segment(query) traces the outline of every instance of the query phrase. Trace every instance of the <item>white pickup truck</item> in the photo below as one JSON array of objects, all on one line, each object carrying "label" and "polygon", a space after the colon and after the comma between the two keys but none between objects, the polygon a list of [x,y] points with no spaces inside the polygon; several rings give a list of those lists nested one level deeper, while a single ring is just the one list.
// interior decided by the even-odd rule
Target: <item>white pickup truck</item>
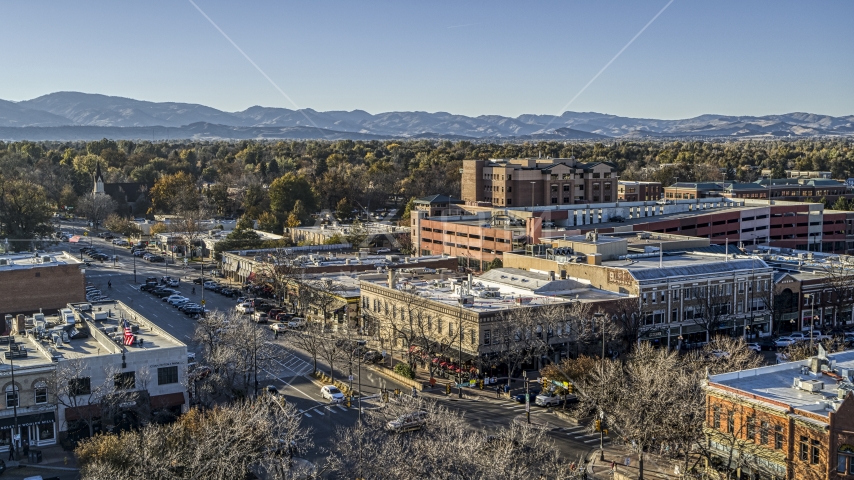
[{"label": "white pickup truck", "polygon": [[245,314],[254,312],[254,308],[249,302],[245,302],[239,304],[235,307],[238,312]]}]

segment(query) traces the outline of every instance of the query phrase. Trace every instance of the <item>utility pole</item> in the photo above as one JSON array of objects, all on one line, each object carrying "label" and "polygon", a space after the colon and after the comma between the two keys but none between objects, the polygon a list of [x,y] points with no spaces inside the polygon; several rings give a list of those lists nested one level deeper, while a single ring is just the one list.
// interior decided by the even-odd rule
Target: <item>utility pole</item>
[{"label": "utility pole", "polygon": [[[602,384],[601,384],[603,395],[605,390],[604,379],[605,346],[605,314],[598,312],[594,314],[594,318],[600,319],[602,321],[601,325],[602,345],[602,355],[600,361],[600,377]],[[604,410],[600,410],[600,420],[599,424],[600,438],[600,461],[604,461],[604,431],[603,427],[604,415]]]},{"label": "utility pole", "polygon": [[[14,425],[14,429],[12,433],[12,442],[10,447],[15,455],[17,452],[17,441],[16,437],[19,433],[18,419],[17,412],[17,408],[19,401],[19,392],[15,382],[14,369],[14,356],[16,352],[13,353],[12,346],[15,342],[14,336],[10,336],[9,345],[9,355],[12,387],[15,397],[15,401],[13,405]],[[17,322],[17,318],[13,321]]]}]

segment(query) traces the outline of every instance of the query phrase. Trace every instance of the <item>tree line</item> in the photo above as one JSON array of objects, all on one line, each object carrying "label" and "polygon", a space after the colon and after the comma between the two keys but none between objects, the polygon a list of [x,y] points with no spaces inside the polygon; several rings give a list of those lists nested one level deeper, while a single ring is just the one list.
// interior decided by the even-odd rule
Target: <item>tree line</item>
[{"label": "tree line", "polygon": [[264,230],[275,232],[310,221],[313,213],[325,208],[340,216],[393,204],[401,208],[412,198],[434,194],[460,195],[461,164],[464,159],[573,156],[582,162],[610,162],[616,166],[622,178],[663,182],[725,180],[754,181],[765,167],[781,177],[784,169],[827,170],[836,178],[854,177],[854,152],[851,139],[668,141],[632,140],[560,142],[482,143],[467,141],[408,140],[386,141],[192,141],[158,142],[103,139],[95,142],[0,142],[0,236],[19,240],[44,235],[52,212],[99,209],[86,203],[91,194],[95,169],[99,164],[106,183],[128,185],[112,210],[125,217],[170,214],[187,207],[186,200],[202,201],[212,215],[235,217],[243,215],[258,221]]}]

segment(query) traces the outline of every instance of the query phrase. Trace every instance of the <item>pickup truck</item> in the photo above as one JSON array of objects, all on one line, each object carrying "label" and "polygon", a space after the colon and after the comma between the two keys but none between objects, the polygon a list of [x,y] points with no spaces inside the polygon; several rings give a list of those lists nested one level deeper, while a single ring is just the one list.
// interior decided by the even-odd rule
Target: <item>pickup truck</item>
[{"label": "pickup truck", "polygon": [[252,320],[259,324],[263,324],[262,323],[266,324],[269,319],[268,314],[260,311],[257,311],[252,314]]},{"label": "pickup truck", "polygon": [[236,307],[236,311],[245,314],[254,312],[254,309],[250,303],[246,302],[244,303],[238,304]]}]

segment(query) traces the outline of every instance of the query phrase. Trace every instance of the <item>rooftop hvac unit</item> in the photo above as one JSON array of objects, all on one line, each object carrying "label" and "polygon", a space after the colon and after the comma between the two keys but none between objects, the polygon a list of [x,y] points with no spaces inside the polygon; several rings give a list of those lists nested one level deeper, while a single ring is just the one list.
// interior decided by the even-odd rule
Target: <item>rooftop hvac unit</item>
[{"label": "rooftop hvac unit", "polygon": [[8,265],[10,264],[8,259],[0,259],[0,265]]},{"label": "rooftop hvac unit", "polygon": [[43,256],[42,259],[42,263],[50,263],[51,261],[51,257],[49,256]]},{"label": "rooftop hvac unit", "polygon": [[798,377],[795,381],[795,386],[800,389],[809,392],[814,393],[823,390],[824,384],[822,381],[814,379],[808,380],[803,380]]}]

